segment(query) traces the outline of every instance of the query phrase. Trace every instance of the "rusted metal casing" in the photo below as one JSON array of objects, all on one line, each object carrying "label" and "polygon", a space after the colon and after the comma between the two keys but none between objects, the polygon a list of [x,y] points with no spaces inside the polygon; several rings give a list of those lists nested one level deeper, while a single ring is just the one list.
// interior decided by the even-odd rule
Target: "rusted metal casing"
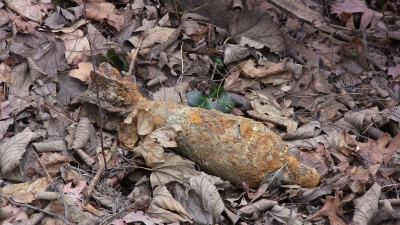
[{"label": "rusted metal casing", "polygon": [[[217,111],[191,107],[170,102],[148,101],[140,94],[135,84],[118,78],[118,71],[107,64],[101,64],[99,68],[99,81],[107,83],[106,88],[101,90],[100,94],[113,103],[103,102],[101,107],[110,112],[126,112],[133,109],[151,109],[155,116],[155,122],[157,126],[161,126],[179,124],[182,128],[182,135],[177,139],[178,145],[176,152],[195,162],[206,172],[237,184],[244,182],[256,188],[263,177],[280,168],[289,161],[282,173],[282,182],[289,184],[297,184],[303,187],[315,187],[319,182],[319,176],[316,170],[299,163],[296,158],[287,153],[287,147],[280,137],[274,133],[261,123],[250,119]],[[90,86],[88,91],[80,98],[84,101],[96,105],[97,98]]]},{"label": "rusted metal casing", "polygon": [[245,182],[252,187],[257,187],[262,178],[272,172],[278,169],[290,160],[289,163],[283,171],[282,178],[283,183],[297,184],[304,187],[315,187],[319,181],[319,176],[315,169],[306,166],[299,163],[297,159],[287,153],[287,146],[282,142],[281,138],[271,131],[263,124],[247,118],[222,113],[218,111],[191,107],[170,102],[164,102],[146,101],[138,103],[137,108],[151,108],[156,117],[156,125],[161,126],[176,124],[182,126],[182,136],[177,139],[178,144],[177,153],[178,153],[195,162],[203,169],[207,172],[237,184]]}]

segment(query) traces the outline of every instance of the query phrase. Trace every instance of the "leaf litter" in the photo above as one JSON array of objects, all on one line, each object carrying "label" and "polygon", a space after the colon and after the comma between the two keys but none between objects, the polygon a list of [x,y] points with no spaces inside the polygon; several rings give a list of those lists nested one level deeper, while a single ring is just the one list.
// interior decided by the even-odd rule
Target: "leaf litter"
[{"label": "leaf litter", "polygon": [[[399,148],[399,58],[396,43],[400,38],[398,31],[398,3],[392,1],[372,2],[357,0],[333,1],[234,1],[229,4],[224,1],[120,1],[114,4],[106,1],[88,1],[85,9],[82,1],[69,1],[62,6],[56,1],[29,2],[16,0],[0,1],[0,80],[1,84],[0,153],[3,206],[0,210],[4,224],[70,223],[83,224],[175,224],[180,223],[209,224],[386,224],[398,222]],[[181,126],[153,127],[157,118],[149,111],[124,112],[111,110],[103,112],[104,145],[107,155],[107,175],[101,173],[104,163],[100,152],[98,108],[79,102],[79,97],[93,81],[91,55],[100,61],[122,66],[117,77],[135,82],[143,96],[159,101],[171,101],[181,104],[191,104],[191,92],[202,93],[202,99],[217,105],[229,99],[228,107],[207,107],[261,121],[284,140],[292,154],[303,164],[317,169],[322,181],[317,188],[306,188],[281,182],[282,168],[268,175],[255,191],[245,183],[238,186],[201,172],[195,163],[174,153],[181,130]],[[127,103],[123,96],[117,96],[108,83],[98,83],[100,88],[107,87],[108,94],[99,98],[120,107]],[[213,86],[224,96],[209,96],[203,93],[213,93]],[[85,14],[90,21],[86,26]]]}]

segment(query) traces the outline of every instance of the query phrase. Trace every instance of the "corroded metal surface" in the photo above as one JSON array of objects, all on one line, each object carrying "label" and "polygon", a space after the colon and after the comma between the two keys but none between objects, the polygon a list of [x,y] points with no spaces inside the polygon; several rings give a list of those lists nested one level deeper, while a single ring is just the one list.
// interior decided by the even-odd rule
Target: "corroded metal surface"
[{"label": "corroded metal surface", "polygon": [[[119,104],[115,106],[111,103],[104,105],[106,109],[112,112],[125,112],[135,108],[151,109],[155,116],[155,121],[158,126],[177,124],[183,126],[182,136],[177,140],[178,144],[177,152],[195,162],[203,169],[209,173],[238,184],[245,181],[252,187],[257,187],[262,178],[290,161],[283,171],[282,179],[283,183],[297,184],[304,187],[315,187],[319,181],[319,176],[315,169],[300,164],[297,159],[287,153],[287,147],[280,137],[271,131],[261,123],[247,118],[222,113],[217,111],[191,107],[168,102],[147,101],[140,94],[135,85],[106,74],[102,68],[103,63],[99,69],[100,80],[107,80],[108,85],[113,86],[107,90],[103,91],[101,95],[108,96],[110,91],[115,92],[110,96],[121,96],[117,99]],[[86,102],[95,103],[90,93],[86,93],[81,99]]]}]

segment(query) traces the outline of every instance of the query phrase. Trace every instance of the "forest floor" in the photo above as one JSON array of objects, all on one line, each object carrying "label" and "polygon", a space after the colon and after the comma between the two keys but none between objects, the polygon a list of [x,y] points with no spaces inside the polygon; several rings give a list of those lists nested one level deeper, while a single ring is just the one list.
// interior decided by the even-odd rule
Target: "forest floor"
[{"label": "forest floor", "polygon": [[[400,224],[400,47],[400,3],[390,0],[371,1],[353,0],[334,1],[324,0],[302,0],[234,1],[212,0],[187,1],[183,0],[150,1],[140,0],[88,0],[52,1],[0,0],[0,140],[1,198],[0,219],[3,224],[115,224],[328,224],[335,225]],[[209,110],[216,116],[234,121],[240,116],[263,123],[283,143],[284,149],[308,170],[320,176],[307,184],[285,177],[290,167],[283,163],[259,180],[236,182],[235,177],[245,172],[232,169],[219,174],[217,165],[188,160],[176,151],[190,128],[177,124],[160,127],[156,116],[150,110],[123,108],[143,98],[158,102],[172,102],[190,111],[199,107]],[[257,171],[262,165],[242,164],[251,171]],[[190,149],[200,149],[208,144],[194,142]],[[207,157],[215,157],[212,149],[207,149]],[[245,149],[235,149],[237,155],[245,154]],[[125,84],[133,89],[121,92]],[[270,151],[283,151],[274,145]]]}]

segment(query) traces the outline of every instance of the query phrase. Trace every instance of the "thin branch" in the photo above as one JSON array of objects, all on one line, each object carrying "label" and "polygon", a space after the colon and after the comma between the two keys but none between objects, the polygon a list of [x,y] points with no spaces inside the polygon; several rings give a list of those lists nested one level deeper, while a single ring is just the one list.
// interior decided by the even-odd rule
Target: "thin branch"
[{"label": "thin branch", "polygon": [[61,220],[66,224],[69,225],[69,222],[65,219],[58,215],[58,214],[50,212],[46,210],[41,209],[30,205],[28,204],[19,203],[14,201],[9,197],[2,194],[0,194],[0,197],[2,197],[9,201],[12,204],[17,206],[30,208],[30,209],[41,212],[45,214]]},{"label": "thin branch", "polygon": [[[100,99],[99,93],[98,76],[96,68],[95,63],[93,48],[90,38],[86,9],[86,0],[83,1],[84,9],[84,15],[86,23],[87,33],[88,39],[91,55],[93,68],[94,76],[94,81],[97,99],[97,103],[98,107],[100,124],[99,134],[101,149],[103,157],[104,162],[106,162],[104,151],[103,134],[103,117]],[[107,172],[107,166],[105,163],[105,172]]]}]

